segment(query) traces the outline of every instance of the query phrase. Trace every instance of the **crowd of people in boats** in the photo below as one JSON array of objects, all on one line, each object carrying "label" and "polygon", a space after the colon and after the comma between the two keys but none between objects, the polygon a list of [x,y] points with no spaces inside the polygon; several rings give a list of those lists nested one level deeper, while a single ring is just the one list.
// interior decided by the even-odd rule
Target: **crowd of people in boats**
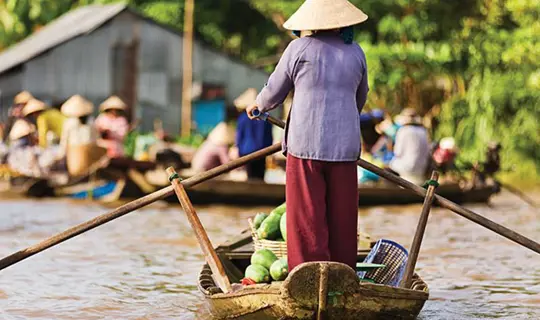
[{"label": "crowd of people in boats", "polygon": [[6,165],[13,171],[23,176],[38,178],[48,178],[53,176],[66,177],[67,172],[71,176],[79,176],[85,174],[90,166],[106,155],[111,158],[123,156],[123,141],[130,129],[129,122],[125,116],[126,104],[116,96],[112,96],[104,101],[100,106],[100,114],[94,119],[94,104],[79,95],[74,95],[66,101],[58,108],[50,107],[43,101],[36,98],[29,92],[24,91],[15,96],[14,105],[10,108],[8,120],[0,131],[2,139],[0,146],[0,162]]},{"label": "crowd of people in boats", "polygon": [[[128,134],[137,124],[130,124],[126,116],[127,106],[118,96],[111,96],[100,104],[98,117],[94,119],[94,104],[80,95],[74,95],[57,108],[51,107],[24,90],[16,96],[7,121],[4,125],[0,125],[2,141],[0,145],[0,164],[4,164],[12,171],[28,177],[67,179],[83,175],[102,158],[116,159],[134,155],[125,153],[125,142]],[[379,109],[361,113],[360,118],[362,149],[362,157],[417,184],[423,183],[431,170],[436,169],[443,173],[448,173],[447,178],[451,180],[457,177],[451,173],[456,172],[455,161],[459,151],[454,138],[446,137],[432,144],[428,131],[422,124],[422,118],[413,108],[407,108],[393,118],[389,113]],[[203,172],[271,145],[274,141],[272,125],[263,121],[251,121],[244,109],[254,104],[259,93],[255,88],[249,88],[233,102],[237,112],[227,113],[227,118],[213,129],[191,158],[191,174]],[[151,140],[141,136],[141,144],[173,156],[181,167],[186,165],[180,152],[174,152],[173,143],[161,127],[150,135]],[[268,160],[262,159],[249,163],[244,169],[243,179],[264,180]],[[377,175],[358,167],[358,183],[375,183],[380,179]],[[492,158],[490,171],[496,172],[499,168],[498,144],[490,145],[488,156]],[[143,158],[137,150],[135,159],[155,161],[157,152]]]}]

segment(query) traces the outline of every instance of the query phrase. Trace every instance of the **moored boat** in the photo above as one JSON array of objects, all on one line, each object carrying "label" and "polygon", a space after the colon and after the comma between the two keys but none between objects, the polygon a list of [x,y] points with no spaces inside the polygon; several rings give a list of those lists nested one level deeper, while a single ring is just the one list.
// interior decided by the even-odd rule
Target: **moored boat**
[{"label": "moored boat", "polygon": [[[135,199],[146,195],[168,185],[167,178],[149,180],[146,171],[164,171],[164,169],[156,168],[156,163],[136,161],[125,159],[113,159],[109,163],[93,170],[86,176],[65,184],[46,183],[42,181],[32,186],[31,192],[26,192],[22,189],[18,193],[30,196],[49,196],[98,199],[107,201],[111,199]],[[203,183],[187,190],[191,200],[197,204],[212,204],[217,203],[237,205],[278,205],[285,201],[285,185],[281,183],[267,183],[263,181],[243,181],[224,179],[214,179]],[[418,204],[423,202],[423,198],[409,190],[385,183],[374,185],[359,185],[359,206]],[[437,194],[457,203],[480,203],[487,202],[499,189],[495,186],[486,184],[469,187],[463,186],[457,183],[443,183],[437,190]],[[173,196],[165,199],[173,203],[177,203],[177,199]]]},{"label": "moored boat", "polygon": [[[400,288],[366,282],[360,282],[354,270],[342,264],[329,262],[320,263],[306,263],[295,268],[285,281],[268,284],[259,284],[247,286],[235,285],[232,292],[224,293],[217,287],[209,267],[205,265],[199,275],[198,286],[205,298],[212,316],[216,319],[315,319],[320,314],[326,319],[416,319],[429,295],[427,284],[416,274],[411,289]],[[231,283],[238,283],[242,277],[244,270],[249,263],[249,258],[254,250],[248,233],[243,237],[215,249],[222,260]],[[362,261],[369,251],[358,251],[358,261]]]},{"label": "moored boat", "polygon": [[[222,180],[215,179],[198,185],[188,190],[191,200],[195,203],[201,204],[218,203],[249,205],[277,205],[285,201],[285,185],[280,183],[266,183],[262,181],[244,181]],[[412,191],[388,184],[383,184],[379,185],[359,185],[359,206],[415,204],[423,202],[423,198],[419,196]],[[437,194],[457,203],[480,203],[487,202],[498,190],[493,186],[485,185],[468,188],[455,183],[443,184],[437,189]],[[172,201],[176,201],[173,197]]]}]

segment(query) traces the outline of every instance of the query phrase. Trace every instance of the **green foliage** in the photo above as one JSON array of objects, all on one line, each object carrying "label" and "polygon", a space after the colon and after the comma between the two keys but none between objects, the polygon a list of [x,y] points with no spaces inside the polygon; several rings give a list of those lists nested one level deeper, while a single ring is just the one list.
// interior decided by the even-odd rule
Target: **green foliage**
[{"label": "green foliage", "polygon": [[198,147],[203,143],[205,139],[203,135],[198,134],[194,134],[187,137],[177,137],[175,140],[178,144],[187,146]]},{"label": "green foliage", "polygon": [[[379,107],[395,113],[404,107],[414,107],[420,112],[437,118],[439,125],[432,128],[435,138],[451,135],[457,137],[464,159],[471,161],[481,160],[488,141],[497,140],[503,143],[503,168],[540,175],[540,123],[540,7],[537,0],[457,0],[451,1],[429,0],[350,0],[369,15],[369,19],[356,28],[356,40],[365,50],[368,59],[370,90],[368,107]],[[255,0],[233,1],[195,0],[195,29],[200,40],[240,57],[246,61],[272,69],[282,51],[292,38],[290,32],[283,30],[282,23],[302,4],[304,0]],[[68,10],[85,4],[117,2],[113,0],[7,0],[0,2],[0,50],[18,41]],[[166,25],[182,30],[184,0],[132,0],[128,2],[132,7]],[[193,137],[181,143],[193,145],[202,141],[202,137]]]},{"label": "green foliage", "polygon": [[137,137],[142,134],[138,131],[134,130],[135,131],[130,131],[124,140],[124,152],[126,156],[131,158],[134,156]]}]

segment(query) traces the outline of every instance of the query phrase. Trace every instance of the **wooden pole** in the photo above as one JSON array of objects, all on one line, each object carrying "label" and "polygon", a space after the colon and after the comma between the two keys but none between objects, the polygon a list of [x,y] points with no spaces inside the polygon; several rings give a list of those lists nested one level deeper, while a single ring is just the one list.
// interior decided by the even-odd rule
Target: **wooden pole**
[{"label": "wooden pole", "polygon": [[180,182],[177,174],[174,168],[170,167],[166,170],[177,197],[182,207],[185,212],[201,248],[209,265],[215,279],[220,289],[225,293],[231,292],[232,290],[230,282],[225,272],[225,270],[204,228],[183,186]]},{"label": "wooden pole", "polygon": [[[482,216],[447,199],[435,194],[435,199],[440,206],[450,210],[486,228],[535,252],[540,254],[540,244],[518,233]],[[360,159],[356,162],[359,166],[376,174],[406,189],[408,189],[425,198],[426,194],[425,189],[402,178],[386,170],[384,170],[364,160]],[[271,116],[267,113],[261,114],[256,108],[252,113],[253,115],[280,127],[284,128],[284,122]]]},{"label": "wooden pole", "polygon": [[[173,187],[169,186],[141,198],[128,203],[108,213],[96,217],[90,220],[70,228],[62,232],[44,240],[39,243],[14,253],[0,260],[0,270],[4,269],[27,258],[72,238],[125,215],[154,202],[171,196],[174,192]],[[251,161],[263,158],[281,150],[281,142],[276,144],[232,161],[200,174],[194,176],[182,181],[183,186],[187,188],[191,187],[230,171],[243,166]]]},{"label": "wooden pole", "polygon": [[[482,216],[447,199],[438,195],[435,195],[435,199],[440,206],[450,210],[486,228],[540,254],[540,244],[518,233]],[[409,189],[421,196],[425,197],[427,193],[425,189],[408,181],[403,179],[364,160],[361,159],[357,161],[359,166],[376,174],[404,188]]]},{"label": "wooden pole", "polygon": [[520,198],[523,201],[534,208],[538,208],[538,206],[534,201],[521,191],[518,189],[511,186],[507,184],[504,184],[500,182],[499,183],[501,186],[503,188]]},{"label": "wooden pole", "polygon": [[435,181],[434,185],[429,185],[425,199],[423,205],[421,214],[415,234],[411,247],[408,258],[406,266],[405,273],[404,277],[401,282],[401,287],[406,288],[410,288],[416,264],[421,246],[427,223],[430,211],[433,201],[437,185],[439,176],[437,172],[434,171],[431,176],[431,181]]},{"label": "wooden pole", "polygon": [[184,9],[184,23],[183,46],[183,61],[182,99],[181,122],[181,134],[183,137],[187,137],[191,135],[192,115],[192,92],[193,70],[193,61],[192,57],[193,53],[193,26],[194,4],[194,0],[185,0]]}]

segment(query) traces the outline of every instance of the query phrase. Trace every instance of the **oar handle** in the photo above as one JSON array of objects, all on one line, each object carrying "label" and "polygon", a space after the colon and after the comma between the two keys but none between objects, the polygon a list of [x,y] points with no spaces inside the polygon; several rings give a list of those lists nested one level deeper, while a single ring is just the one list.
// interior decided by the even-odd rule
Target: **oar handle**
[{"label": "oar handle", "polygon": [[266,121],[283,129],[285,128],[285,122],[279,119],[272,116],[267,112],[262,112],[257,108],[255,108],[251,113],[252,115],[260,120]]},{"label": "oar handle", "polygon": [[257,108],[256,108],[252,111],[252,115],[255,117],[260,119],[261,120],[266,121],[269,115],[267,112],[263,113]]}]

